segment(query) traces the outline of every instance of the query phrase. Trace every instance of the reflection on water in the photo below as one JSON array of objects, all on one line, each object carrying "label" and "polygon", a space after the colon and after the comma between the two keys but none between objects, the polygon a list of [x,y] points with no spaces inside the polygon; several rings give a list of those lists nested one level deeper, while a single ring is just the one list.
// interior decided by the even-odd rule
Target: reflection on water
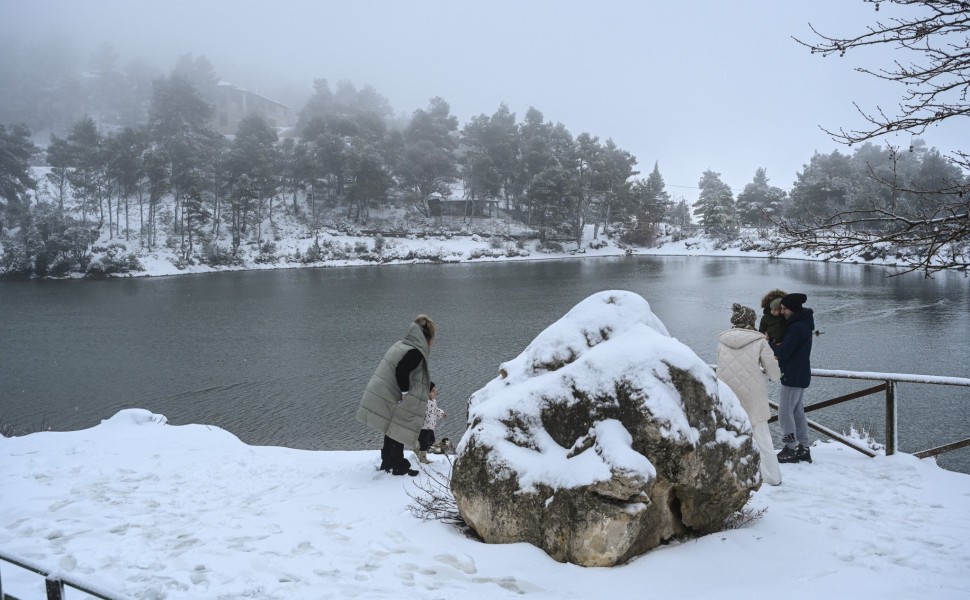
[{"label": "reflection on water", "polygon": [[[415,313],[428,312],[441,327],[432,358],[432,373],[449,416],[437,433],[455,438],[463,431],[465,399],[497,374],[499,364],[516,356],[539,332],[588,295],[606,289],[628,289],[644,296],[672,334],[713,363],[717,333],[729,327],[730,305],[737,301],[758,309],[761,294],[774,287],[807,293],[822,335],[815,338],[812,366],[831,369],[970,376],[970,284],[962,275],[942,273],[929,280],[915,274],[888,279],[883,268],[802,261],[690,257],[627,257],[502,263],[260,271],[131,280],[0,283],[0,423],[16,430],[35,430],[44,422],[56,430],[90,427],[122,408],[141,407],[166,415],[173,424],[204,423],[224,427],[248,443],[316,449],[376,448],[379,439],[352,419],[363,387],[386,348],[402,334]],[[970,394],[967,389],[901,385],[899,437],[903,450],[921,449],[970,436]],[[882,437],[885,410],[878,395],[811,415],[834,429],[864,428]],[[807,396],[813,402],[870,386],[816,378]],[[940,464],[970,472],[970,449],[942,457]]]}]

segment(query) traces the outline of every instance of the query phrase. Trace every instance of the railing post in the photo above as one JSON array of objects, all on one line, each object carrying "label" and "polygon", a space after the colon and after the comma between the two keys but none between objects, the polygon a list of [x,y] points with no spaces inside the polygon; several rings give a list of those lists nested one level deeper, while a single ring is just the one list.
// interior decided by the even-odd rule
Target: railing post
[{"label": "railing post", "polygon": [[897,448],[897,413],[896,390],[896,382],[892,380],[886,380],[886,456],[894,454]]},{"label": "railing post", "polygon": [[47,596],[47,600],[64,600],[64,582],[58,579],[53,579],[47,578],[45,581]]}]

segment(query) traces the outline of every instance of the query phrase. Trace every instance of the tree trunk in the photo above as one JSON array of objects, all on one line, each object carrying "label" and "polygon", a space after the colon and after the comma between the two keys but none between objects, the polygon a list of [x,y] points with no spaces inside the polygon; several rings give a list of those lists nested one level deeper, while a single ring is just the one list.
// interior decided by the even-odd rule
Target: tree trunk
[{"label": "tree trunk", "polygon": [[179,234],[181,227],[181,217],[180,213],[181,197],[180,191],[176,188],[173,195],[174,202],[173,213],[173,224],[175,228],[175,232]]},{"label": "tree trunk", "polygon": [[148,250],[151,251],[154,249],[154,232],[155,204],[149,196],[148,217],[148,222],[146,232]]},{"label": "tree trunk", "polygon": [[[110,192],[106,195],[107,211],[108,219],[109,239],[113,239],[113,222],[111,198]],[[104,217],[104,203],[99,201],[99,208],[101,209],[99,227],[99,231],[103,225]]]},{"label": "tree trunk", "polygon": [[138,191],[139,224],[139,247],[145,247],[145,241],[144,237],[146,233],[145,229],[143,207],[144,198],[143,197],[144,192],[141,186],[139,184]]},{"label": "tree trunk", "polygon": [[262,198],[259,198],[257,202],[257,212],[256,216],[257,228],[257,240],[259,244],[263,244],[262,233],[262,211],[261,213],[262,205]]},{"label": "tree trunk", "polygon": [[231,231],[232,239],[233,257],[237,256],[239,247],[241,242],[241,233],[240,224],[241,216],[239,208],[237,206],[233,206],[231,210]]}]

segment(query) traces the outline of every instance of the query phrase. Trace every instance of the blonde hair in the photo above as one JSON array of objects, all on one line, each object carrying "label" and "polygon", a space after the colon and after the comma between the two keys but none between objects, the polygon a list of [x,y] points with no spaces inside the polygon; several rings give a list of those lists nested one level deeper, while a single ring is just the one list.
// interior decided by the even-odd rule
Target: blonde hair
[{"label": "blonde hair", "polygon": [[436,328],[434,321],[425,314],[419,314],[416,318],[414,322],[420,326],[427,341],[430,341],[435,338]]}]

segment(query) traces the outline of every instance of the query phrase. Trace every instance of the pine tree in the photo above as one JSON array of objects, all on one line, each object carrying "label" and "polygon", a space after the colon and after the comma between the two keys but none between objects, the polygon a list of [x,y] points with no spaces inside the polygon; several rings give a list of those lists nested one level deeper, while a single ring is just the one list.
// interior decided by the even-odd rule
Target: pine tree
[{"label": "pine tree", "polygon": [[29,128],[22,125],[12,127],[9,131],[0,124],[0,203],[0,234],[5,223],[15,223],[22,224],[27,215],[29,204],[28,192],[37,188],[37,184],[30,172],[29,159],[36,152],[36,148],[31,141]]},{"label": "pine tree", "polygon": [[783,202],[787,194],[784,190],[770,185],[765,168],[758,168],[751,183],[747,184],[742,192],[737,196],[737,212],[739,223],[743,225],[752,225],[763,226],[767,220],[776,219],[780,214]]},{"label": "pine tree", "polygon": [[455,134],[458,127],[458,120],[450,112],[450,106],[440,96],[430,100],[427,110],[417,109],[404,132],[404,152],[397,169],[402,186],[413,194],[415,206],[426,216],[431,215],[428,201],[433,194],[450,195],[450,187],[459,174],[456,154],[457,140]]},{"label": "pine tree", "polygon": [[[272,209],[272,199],[279,193],[280,185],[278,152],[275,146],[278,137],[276,132],[262,116],[251,115],[244,118],[240,123],[234,139],[228,151],[228,174],[227,183],[231,189],[236,189],[238,180],[245,175],[247,182],[239,189],[246,189],[246,194],[234,197],[230,194],[230,203],[239,198],[245,198],[241,215],[234,215],[231,223],[234,245],[244,232],[247,218],[253,217],[258,233],[261,238],[262,206],[268,203],[270,224],[273,222]],[[250,209],[255,209],[255,215],[250,213]],[[234,212],[240,207],[233,205]]]},{"label": "pine tree", "polygon": [[736,232],[737,226],[735,204],[732,191],[720,178],[720,174],[707,169],[703,174],[698,184],[700,190],[698,201],[694,203],[695,212],[699,215],[700,223],[709,234],[726,235]]},{"label": "pine tree", "polygon": [[[108,185],[107,168],[103,137],[98,130],[92,118],[86,117],[74,125],[66,141],[66,152],[69,167],[67,177],[73,196],[81,204],[82,223],[88,225],[88,211],[95,211],[99,216],[97,230],[102,229],[105,217],[104,202],[108,197]],[[110,203],[108,213],[110,217]]]},{"label": "pine tree", "polygon": [[[159,79],[154,84],[154,92],[149,124],[149,131],[160,155],[168,160],[168,180],[173,194],[176,231],[181,235],[181,249],[185,258],[193,247],[192,236],[196,230],[185,231],[185,225],[196,228],[209,211],[201,209],[207,187],[215,171],[215,160],[225,139],[210,128],[209,123],[213,108],[201,97],[199,92],[188,79],[175,75],[167,79]],[[183,199],[189,193],[193,193],[193,214],[188,216],[184,213]]]}]

